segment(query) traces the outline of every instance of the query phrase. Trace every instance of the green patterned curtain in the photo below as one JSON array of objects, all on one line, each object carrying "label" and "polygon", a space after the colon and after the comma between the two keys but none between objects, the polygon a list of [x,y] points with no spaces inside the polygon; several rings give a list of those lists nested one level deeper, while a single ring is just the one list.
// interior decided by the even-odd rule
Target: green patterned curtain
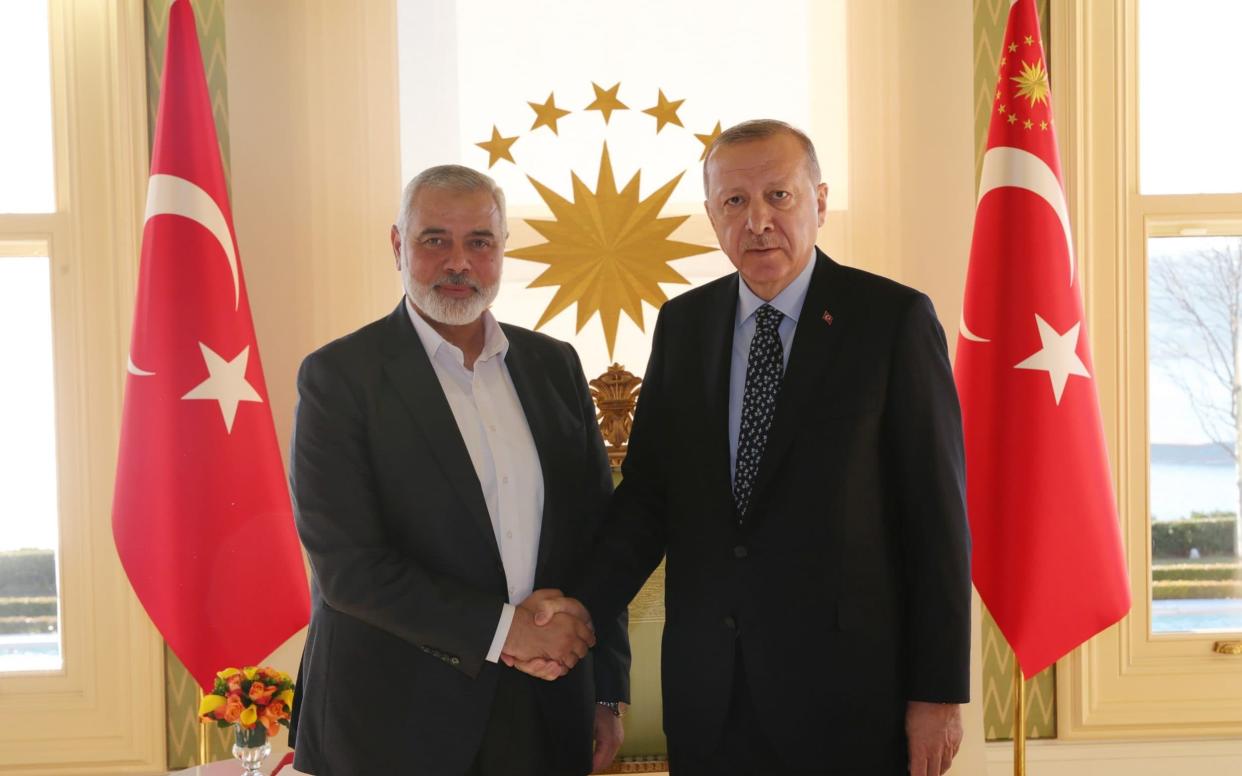
[{"label": "green patterned curtain", "polygon": [[[987,136],[999,57],[1010,6],[1009,0],[974,0],[974,70],[976,162],[976,180],[981,169]],[[987,741],[1012,739],[1013,715],[1013,653],[985,609],[982,628],[984,725]],[[1036,676],[1027,686],[1027,738],[1056,738],[1055,689],[1055,665]],[[1049,38],[1048,0],[1037,0],[1045,49],[1051,53],[1053,43]]]},{"label": "green patterned curtain", "polygon": [[[200,690],[177,657],[165,646],[165,681],[167,766],[171,769],[182,769],[199,763],[200,726],[196,718]],[[193,0],[192,4],[203,57],[206,77],[213,110],[226,182],[230,179],[224,0]],[[149,149],[153,138],[158,107],[169,10],[173,0],[145,0],[145,31],[148,108],[148,131]],[[203,729],[207,734],[207,761],[231,758],[231,738],[226,730],[209,727]]]}]

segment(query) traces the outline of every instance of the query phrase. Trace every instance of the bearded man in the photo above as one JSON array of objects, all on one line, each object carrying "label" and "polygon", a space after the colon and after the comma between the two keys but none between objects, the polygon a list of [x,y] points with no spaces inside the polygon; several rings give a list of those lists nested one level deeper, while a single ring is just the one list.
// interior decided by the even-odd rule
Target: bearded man
[{"label": "bearded man", "polygon": [[[452,164],[426,170],[407,184],[390,240],[406,294],[391,314],[310,354],[300,367],[291,472],[297,526],[312,568],[312,616],[300,672],[296,725],[290,730],[297,770],[321,776],[366,773],[577,776],[610,763],[622,741],[618,706],[628,701],[629,651],[624,614],[589,626],[568,614],[558,614],[548,627],[535,627],[532,612],[544,595],[536,588],[559,588],[578,576],[611,494],[611,477],[591,398],[577,355],[568,344],[496,321],[488,309],[499,289],[506,232],[503,194],[488,175]],[[569,670],[559,681],[546,683],[499,662],[502,653],[522,660],[542,659]]]}]

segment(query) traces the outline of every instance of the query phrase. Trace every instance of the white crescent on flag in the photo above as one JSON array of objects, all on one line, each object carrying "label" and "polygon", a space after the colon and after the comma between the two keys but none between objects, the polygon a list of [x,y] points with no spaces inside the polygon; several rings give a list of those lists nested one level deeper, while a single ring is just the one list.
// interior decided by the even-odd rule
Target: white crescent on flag
[{"label": "white crescent on flag", "polygon": [[223,213],[213,198],[199,186],[183,178],[164,174],[150,175],[145,220],[164,214],[179,215],[199,223],[215,237],[225,252],[234,285],[234,310],[239,309],[240,289],[238,263],[231,233]]}]

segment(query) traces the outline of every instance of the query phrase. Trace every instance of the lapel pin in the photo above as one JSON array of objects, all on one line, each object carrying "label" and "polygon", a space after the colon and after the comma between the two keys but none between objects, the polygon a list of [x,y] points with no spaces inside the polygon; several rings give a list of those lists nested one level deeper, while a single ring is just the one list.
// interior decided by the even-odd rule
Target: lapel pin
[{"label": "lapel pin", "polygon": [[832,326],[834,319],[831,313],[825,310],[822,315],[822,319],[827,325]]}]

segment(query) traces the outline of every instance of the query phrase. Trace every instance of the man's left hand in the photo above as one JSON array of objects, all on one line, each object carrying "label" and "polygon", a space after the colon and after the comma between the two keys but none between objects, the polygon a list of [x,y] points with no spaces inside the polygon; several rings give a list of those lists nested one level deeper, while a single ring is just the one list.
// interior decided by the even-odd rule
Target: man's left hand
[{"label": "man's left hand", "polygon": [[907,707],[905,726],[908,740],[909,758],[909,773],[913,776],[939,776],[947,772],[963,740],[960,705],[909,701]]},{"label": "man's left hand", "polygon": [[621,719],[608,708],[597,705],[595,710],[594,733],[595,746],[593,759],[592,772],[597,772],[611,765],[624,740],[624,729]]}]

